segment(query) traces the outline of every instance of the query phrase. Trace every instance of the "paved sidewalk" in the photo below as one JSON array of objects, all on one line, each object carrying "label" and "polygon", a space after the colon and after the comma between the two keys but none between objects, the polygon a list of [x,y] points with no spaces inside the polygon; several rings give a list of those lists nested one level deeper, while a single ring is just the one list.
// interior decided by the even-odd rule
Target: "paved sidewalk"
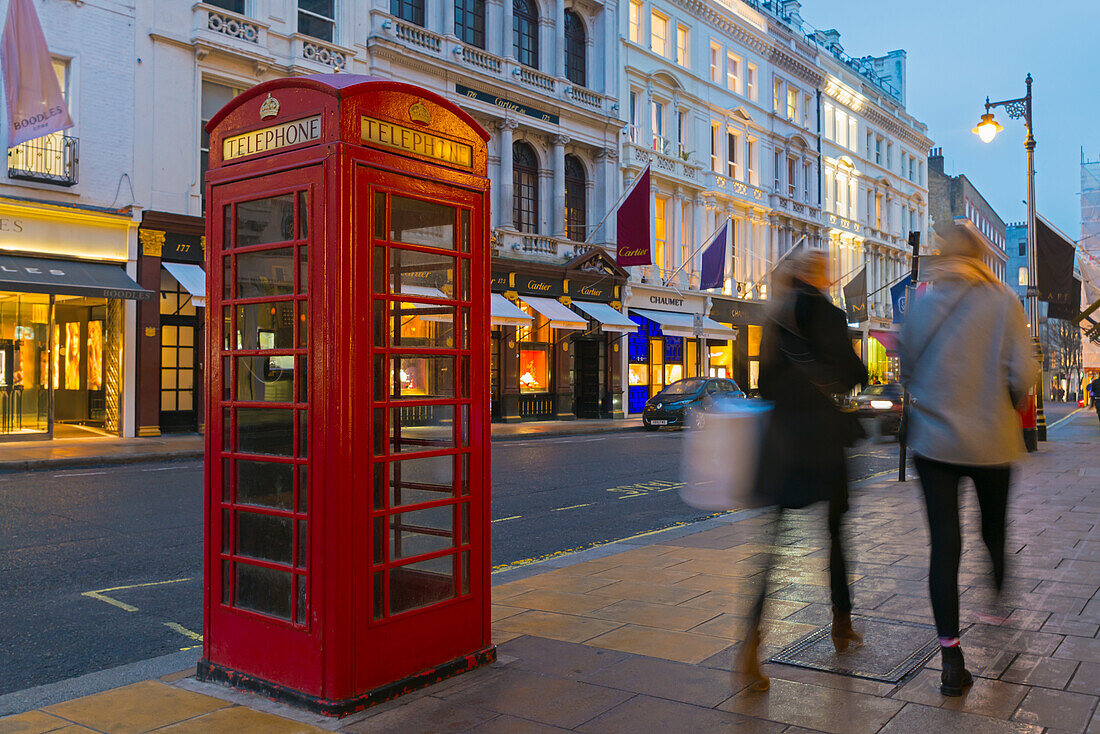
[{"label": "paved sidewalk", "polygon": [[[57,439],[50,441],[24,441],[0,443],[0,472],[16,472],[77,466],[90,466],[203,458],[203,436],[198,434],[175,434],[151,438],[116,438],[104,436]],[[491,433],[493,442],[594,434],[612,431],[638,430],[642,428],[640,419],[615,420],[536,421],[511,424],[492,423]]]},{"label": "paved sidewalk", "polygon": [[[938,693],[938,655],[895,684],[776,664],[765,666],[773,685],[767,693],[750,692],[729,668],[761,556],[769,547],[759,543],[766,514],[743,512],[498,574],[493,591],[494,640],[499,644],[499,662],[336,722],[306,715],[260,698],[197,682],[186,671],[0,720],[0,732],[319,732],[596,732],[809,732],[964,732],[968,734],[1100,732],[1100,451],[1100,432],[1093,411],[1081,411],[1051,426],[1050,441],[1020,467],[1010,506],[1008,601],[1013,613],[1003,627],[977,623],[990,584],[972,491],[964,499],[965,543],[960,577],[964,652],[977,681],[964,697],[949,700]],[[881,480],[856,487],[848,523],[856,614],[870,624],[900,628],[904,622],[932,622],[926,591],[927,536],[918,486]],[[829,615],[824,520],[819,510],[798,513],[790,532],[779,539],[780,579],[769,603],[766,645],[770,654],[826,624]],[[869,633],[868,648],[882,641]]]}]

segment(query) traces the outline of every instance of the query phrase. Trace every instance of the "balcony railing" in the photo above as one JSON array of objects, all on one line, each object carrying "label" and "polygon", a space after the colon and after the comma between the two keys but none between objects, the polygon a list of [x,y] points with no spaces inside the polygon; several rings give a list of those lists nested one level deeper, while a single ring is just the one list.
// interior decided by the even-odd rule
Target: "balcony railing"
[{"label": "balcony railing", "polygon": [[54,133],[16,146],[8,150],[8,177],[14,179],[27,180],[66,186],[74,186],[78,181],[78,138],[58,133]]}]

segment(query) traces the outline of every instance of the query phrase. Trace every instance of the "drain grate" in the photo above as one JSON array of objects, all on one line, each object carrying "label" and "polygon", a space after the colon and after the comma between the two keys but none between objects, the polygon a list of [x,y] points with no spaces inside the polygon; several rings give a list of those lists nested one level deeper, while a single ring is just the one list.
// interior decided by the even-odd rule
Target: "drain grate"
[{"label": "drain grate", "polygon": [[771,658],[772,662],[890,683],[896,683],[924,662],[939,648],[934,626],[911,622],[862,617],[853,617],[856,629],[864,636],[864,646],[841,654],[836,653],[832,645],[829,626],[820,628],[785,648]]}]

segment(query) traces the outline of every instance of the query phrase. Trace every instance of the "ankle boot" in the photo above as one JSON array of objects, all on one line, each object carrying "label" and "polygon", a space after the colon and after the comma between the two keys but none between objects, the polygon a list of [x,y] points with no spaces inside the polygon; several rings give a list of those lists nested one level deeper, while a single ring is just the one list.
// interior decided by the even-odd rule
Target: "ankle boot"
[{"label": "ankle boot", "polygon": [[758,692],[765,691],[770,688],[770,679],[760,670],[759,655],[759,650],[761,639],[759,627],[752,627],[741,647],[737,663],[733,669],[734,688],[736,688],[736,677],[738,672],[743,673],[749,680],[749,689]]},{"label": "ankle boot", "polygon": [[842,653],[848,650],[849,646],[858,647],[863,644],[863,637],[853,630],[850,612],[841,612],[834,606],[832,612],[833,617],[831,633],[832,642],[837,653]]},{"label": "ankle boot", "polygon": [[965,667],[963,655],[959,646],[941,647],[942,664],[941,683],[941,694],[946,696],[957,697],[962,695],[964,689],[973,683],[972,675]]}]

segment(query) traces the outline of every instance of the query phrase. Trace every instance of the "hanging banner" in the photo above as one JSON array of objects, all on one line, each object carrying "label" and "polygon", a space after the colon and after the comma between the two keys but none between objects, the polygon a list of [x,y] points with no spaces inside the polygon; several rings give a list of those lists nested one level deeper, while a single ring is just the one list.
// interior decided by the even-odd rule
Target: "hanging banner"
[{"label": "hanging banner", "polygon": [[712,241],[703,252],[701,257],[700,290],[721,287],[725,279],[726,246],[728,223],[728,219],[719,230]]},{"label": "hanging banner", "polygon": [[32,0],[10,0],[6,21],[0,44],[0,64],[2,64],[8,115],[8,148],[14,147],[30,140],[67,129],[73,126]]},{"label": "hanging banner", "polygon": [[1070,299],[1067,305],[1057,304],[1052,302],[1048,304],[1048,317],[1054,319],[1059,319],[1071,321],[1076,321],[1080,314],[1081,290],[1081,281],[1073,276],[1070,294]]},{"label": "hanging banner", "polygon": [[650,204],[650,173],[648,165],[639,176],[616,213],[617,230],[616,263],[621,266],[646,265],[652,264]]},{"label": "hanging banner", "polygon": [[864,268],[843,287],[846,314],[849,323],[861,323],[868,320],[867,307],[866,274],[866,268]]},{"label": "hanging banner", "polygon": [[905,322],[905,317],[910,293],[911,279],[911,275],[904,278],[890,288],[890,293],[892,305],[892,323],[897,324],[901,324]]},{"label": "hanging banner", "polygon": [[1039,293],[1039,299],[1045,301],[1053,307],[1068,308],[1075,307],[1080,300],[1074,300],[1073,283],[1073,263],[1075,251],[1075,244],[1064,237],[1059,233],[1041,217],[1036,216],[1036,229],[1035,233],[1037,268],[1037,285]]}]

